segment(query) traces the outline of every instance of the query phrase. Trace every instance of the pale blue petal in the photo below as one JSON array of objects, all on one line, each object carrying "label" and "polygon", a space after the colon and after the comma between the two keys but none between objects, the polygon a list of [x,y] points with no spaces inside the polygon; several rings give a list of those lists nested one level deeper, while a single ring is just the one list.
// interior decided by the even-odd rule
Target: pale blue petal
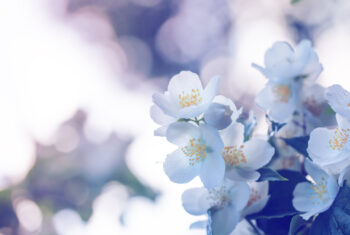
[{"label": "pale blue petal", "polygon": [[176,183],[186,183],[192,180],[195,176],[199,175],[200,169],[201,164],[190,165],[189,161],[186,155],[179,149],[168,155],[163,165],[164,170],[170,180]]},{"label": "pale blue petal", "polygon": [[349,183],[350,183],[350,166],[347,166],[347,167],[343,169],[339,176],[338,181],[339,186],[343,186],[345,180],[346,181]]},{"label": "pale blue petal", "polygon": [[270,195],[268,195],[254,202],[249,206],[244,209],[241,214],[242,214],[242,217],[244,217],[251,214],[256,213],[262,210],[266,205],[270,197]]},{"label": "pale blue petal", "polygon": [[190,229],[206,229],[206,228],[208,221],[206,220],[200,220],[202,221],[197,221],[193,223],[190,225]]},{"label": "pale blue petal", "polygon": [[185,210],[189,213],[193,215],[199,215],[206,214],[208,209],[211,207],[210,199],[210,195],[207,189],[205,188],[193,188],[185,191],[182,195],[182,204]]},{"label": "pale blue petal", "polygon": [[328,87],[326,91],[326,98],[329,104],[335,112],[336,112],[345,117],[350,118],[350,108],[348,105],[350,102],[350,93],[341,86],[339,85],[334,85],[329,87]]},{"label": "pale blue petal", "polygon": [[224,143],[224,146],[228,147],[229,146],[239,146],[243,143],[244,139],[244,127],[241,123],[235,122],[233,122],[230,126],[225,129],[220,131],[220,134]]},{"label": "pale blue petal", "polygon": [[166,132],[167,132],[168,125],[166,125],[161,127],[160,127],[155,130],[154,133],[155,136],[166,136]]},{"label": "pale blue petal", "polygon": [[314,161],[318,164],[327,164],[332,163],[338,161],[338,156],[341,152],[341,150],[335,149],[333,149],[330,145],[329,141],[333,139],[334,131],[336,130],[333,130],[325,128],[316,128],[311,132],[307,150],[308,153],[312,159]]},{"label": "pale blue petal", "polygon": [[229,179],[237,181],[255,181],[260,177],[260,173],[256,171],[253,169],[237,167],[231,167],[233,168],[228,168],[226,172],[226,175]]},{"label": "pale blue petal", "polygon": [[220,154],[220,157],[224,146],[224,145],[219,133],[216,129],[208,125],[204,124],[202,124],[201,126],[200,124],[200,129],[202,136],[202,137],[204,140],[207,148],[207,152],[210,153]]},{"label": "pale blue petal", "polygon": [[265,66],[268,67],[273,67],[275,66],[282,61],[286,60],[288,57],[292,56],[294,52],[290,45],[286,42],[275,42],[272,47],[267,50],[264,57]]},{"label": "pale blue petal", "polygon": [[177,102],[178,107],[181,107],[179,103],[178,104],[179,99],[178,97],[182,92],[187,93],[191,93],[192,89],[198,89],[198,90],[201,94],[202,95],[203,90],[201,82],[197,74],[194,73],[189,71],[183,71],[178,74],[172,77],[168,85],[168,91],[172,100],[177,101],[176,104]]},{"label": "pale blue petal", "polygon": [[203,103],[207,103],[212,102],[217,92],[219,81],[220,80],[218,76],[216,76],[211,79],[205,88],[203,92]]},{"label": "pale blue petal", "polygon": [[233,112],[229,106],[217,103],[212,103],[204,114],[204,118],[207,124],[208,124],[214,127],[219,130],[223,129],[229,126],[232,122],[231,116]]},{"label": "pale blue petal", "polygon": [[247,205],[249,199],[250,191],[249,185],[245,182],[236,182],[234,186],[231,188],[229,197],[230,197],[232,205],[234,205],[236,209],[240,211],[241,210]]},{"label": "pale blue petal", "polygon": [[150,111],[150,115],[153,121],[158,124],[161,125],[166,125],[176,121],[176,119],[172,117],[165,114],[164,113],[157,105],[152,105]]},{"label": "pale blue petal", "polygon": [[178,113],[177,115],[178,109],[172,102],[168,93],[163,94],[153,94],[152,99],[155,104],[164,112],[164,114],[174,117],[177,117],[178,119]]},{"label": "pale blue petal", "polygon": [[211,222],[212,234],[215,235],[229,235],[234,229],[238,223],[240,218],[240,214],[238,210],[232,206],[228,206],[224,207],[212,212]]},{"label": "pale blue petal", "polygon": [[312,203],[312,198],[315,194],[315,193],[312,188],[312,184],[309,182],[303,182],[297,184],[293,192],[294,197],[292,202],[295,209],[299,211],[305,212],[306,211],[310,211],[318,207],[318,205]]},{"label": "pale blue petal", "polygon": [[193,124],[185,122],[177,122],[170,124],[167,130],[166,136],[168,141],[176,145],[181,146],[187,145],[190,139],[194,138],[198,138],[201,137],[201,132],[199,128]]},{"label": "pale blue petal", "polygon": [[241,110],[239,112],[236,107],[236,106],[232,100],[221,95],[218,95],[214,97],[213,102],[224,105],[229,106],[232,112],[232,114],[231,118],[233,122],[236,121],[236,120],[240,114]]},{"label": "pale blue petal", "polygon": [[200,172],[200,176],[201,180],[206,188],[210,189],[215,187],[220,186],[223,181],[224,176],[225,172],[225,163],[221,155],[212,154],[208,154],[202,165],[201,171]]},{"label": "pale blue petal", "polygon": [[317,182],[323,181],[321,180],[324,178],[329,178],[329,175],[321,168],[317,165],[310,161],[311,160],[306,159],[305,162],[305,169],[308,174]]},{"label": "pale blue petal", "polygon": [[246,161],[246,163],[242,163],[241,166],[247,167],[251,169],[258,169],[264,166],[269,163],[271,159],[274,154],[275,150],[266,140],[255,138],[252,139],[244,143],[243,151],[245,155]]}]

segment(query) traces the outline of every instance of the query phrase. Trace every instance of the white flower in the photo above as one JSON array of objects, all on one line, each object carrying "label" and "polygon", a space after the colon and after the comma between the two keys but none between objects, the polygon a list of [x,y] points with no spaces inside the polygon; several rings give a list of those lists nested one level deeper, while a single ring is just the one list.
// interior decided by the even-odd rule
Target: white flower
[{"label": "white flower", "polygon": [[303,83],[307,83],[309,84],[315,81],[322,70],[321,64],[319,64],[317,55],[312,48],[310,41],[301,41],[297,46],[295,52],[287,42],[276,42],[265,54],[265,69],[255,64],[252,65],[264,74],[269,80],[266,86],[256,97],[256,103],[269,114],[272,120],[281,123],[286,122],[296,109],[299,101],[299,91]]},{"label": "white flower", "polygon": [[268,181],[265,181],[261,182],[250,182],[248,183],[250,188],[250,195],[249,200],[246,206],[243,210],[241,214],[242,218],[248,215],[259,212],[260,211],[264,208],[268,201],[270,197],[270,195],[268,195],[269,186]]},{"label": "white flower", "polygon": [[350,119],[350,93],[343,88],[339,85],[334,85],[329,87],[328,87],[326,91],[326,97],[328,102],[334,111],[348,119]]},{"label": "white flower", "polygon": [[209,209],[211,209],[211,227],[213,234],[227,235],[232,232],[239,221],[241,211],[247,204],[249,197],[250,189],[246,182],[234,182],[226,179],[223,184],[219,187],[209,190],[205,188],[193,188],[185,191],[182,196],[183,208],[189,213],[193,215],[201,215],[206,214]]},{"label": "white flower", "polygon": [[154,135],[159,136],[164,136],[166,135],[166,131],[169,125],[172,123],[177,121],[176,118],[174,118],[163,113],[163,112],[158,106],[154,105],[152,105],[150,110],[150,114],[153,121],[158,124],[162,126],[160,127],[154,131]]},{"label": "white flower", "polygon": [[260,175],[256,170],[266,165],[271,159],[274,153],[274,148],[265,140],[257,138],[253,138],[244,143],[244,127],[241,123],[233,123],[227,128],[221,131],[220,133],[225,146],[222,152],[222,155],[225,161],[226,167],[227,169],[226,174],[230,179],[235,180],[250,180],[254,181],[258,179]]},{"label": "white flower", "polygon": [[177,118],[191,118],[196,117],[206,111],[209,106],[214,98],[216,94],[219,79],[216,77],[211,80],[205,89],[203,89],[201,82],[197,74],[187,71],[182,71],[182,72],[174,76],[170,81],[168,85],[168,91],[163,94],[153,94],[153,102],[160,107],[163,112],[167,115]]},{"label": "white flower", "polygon": [[227,127],[239,117],[240,111],[237,111],[237,109],[234,103],[229,99],[225,97],[220,95],[215,97],[212,103],[204,114],[204,120],[210,125],[220,130],[225,128]]},{"label": "white flower", "polygon": [[319,213],[326,211],[332,204],[339,190],[337,182],[334,178],[319,167],[307,159],[305,162],[305,168],[307,172],[312,178],[315,182],[304,182],[298,183],[294,190],[293,195],[294,197],[292,202],[295,209],[304,213],[300,216],[306,220],[308,220],[312,216]]},{"label": "white flower", "polygon": [[168,128],[166,138],[167,136],[168,141],[179,146],[179,149],[168,155],[164,163],[164,168],[165,172],[172,181],[176,183],[185,183],[191,181],[195,176],[199,175],[205,187],[212,188],[221,185],[225,171],[225,163],[221,155],[223,147],[223,143],[217,130],[210,126],[203,124],[198,127],[190,123],[182,122],[177,122],[170,125]]},{"label": "white flower", "polygon": [[341,172],[344,168],[350,164],[350,143],[349,139],[350,129],[350,123],[348,120],[337,114],[336,116],[338,123],[338,127],[330,129],[326,128],[317,128],[312,131],[310,135],[310,139],[308,145],[307,151],[311,159],[317,164],[326,169],[333,174],[337,174]]}]

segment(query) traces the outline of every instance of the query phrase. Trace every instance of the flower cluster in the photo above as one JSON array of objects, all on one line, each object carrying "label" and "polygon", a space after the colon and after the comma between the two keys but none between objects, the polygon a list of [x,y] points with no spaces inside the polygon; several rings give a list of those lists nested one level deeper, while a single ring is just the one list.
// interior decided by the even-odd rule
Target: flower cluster
[{"label": "flower cluster", "polygon": [[[234,234],[239,225],[246,221],[252,234],[298,234],[308,234],[309,230],[315,232],[329,216],[337,217],[334,213],[339,213],[342,201],[347,187],[346,181],[350,178],[350,93],[338,85],[325,88],[315,82],[323,69],[310,41],[303,40],[293,49],[287,42],[277,42],[265,52],[264,67],[253,64],[267,80],[266,86],[256,96],[256,104],[265,112],[269,130],[264,137],[254,134],[256,119],[252,112],[243,112],[243,108],[238,110],[234,102],[228,98],[217,94],[219,78],[214,76],[204,88],[197,74],[187,71],[180,72],[170,80],[167,91],[163,94],[153,94],[154,104],[151,108],[151,117],[160,127],[155,131],[155,135],[164,137],[178,147],[166,157],[163,166],[165,172],[171,181],[182,184],[188,183],[198,175],[204,187],[187,189],[182,196],[182,203],[185,210],[192,215],[207,215],[207,220],[193,223],[190,228],[206,228],[207,234],[220,235]],[[290,226],[281,230],[272,231],[280,222],[289,218]],[[338,227],[334,228],[330,224],[328,228],[337,230],[342,226],[350,231],[350,222],[336,221]],[[350,219],[350,207],[344,212]]]}]

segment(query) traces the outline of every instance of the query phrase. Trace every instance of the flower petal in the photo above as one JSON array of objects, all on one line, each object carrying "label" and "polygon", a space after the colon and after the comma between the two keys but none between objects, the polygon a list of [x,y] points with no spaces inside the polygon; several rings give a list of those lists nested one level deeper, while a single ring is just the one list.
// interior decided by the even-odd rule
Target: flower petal
[{"label": "flower petal", "polygon": [[219,81],[220,80],[218,76],[216,76],[211,79],[205,88],[203,92],[203,103],[205,103],[212,102],[217,92]]},{"label": "flower petal", "polygon": [[331,146],[333,139],[336,130],[333,130],[325,128],[316,128],[311,132],[309,141],[307,151],[312,160],[317,164],[322,166],[339,162],[343,160],[346,155],[342,154],[343,150],[336,147]]},{"label": "flower petal", "polygon": [[208,108],[204,114],[204,118],[206,122],[207,123],[212,126],[219,130],[223,129],[229,126],[232,122],[231,116],[233,112],[230,108],[230,107],[225,105],[216,103],[212,103]]},{"label": "flower petal", "polygon": [[350,118],[350,105],[349,107],[350,101],[350,93],[341,86],[339,85],[335,85],[328,87],[326,91],[326,98],[328,102],[334,111],[345,117]]},{"label": "flower petal", "polygon": [[157,105],[152,105],[150,111],[150,115],[153,121],[158,124],[161,125],[166,125],[176,121],[176,119],[172,117],[165,114],[164,113]]},{"label": "flower petal", "polygon": [[256,138],[254,138],[244,143],[243,152],[245,156],[246,160],[246,163],[242,163],[242,166],[247,167],[251,169],[258,169],[264,166],[268,163],[269,163],[275,151],[273,147],[265,140]]},{"label": "flower petal", "polygon": [[229,235],[234,229],[238,223],[240,218],[240,214],[238,210],[235,207],[231,206],[226,206],[226,207],[218,209],[219,210],[213,210],[211,217],[211,224],[212,234],[223,235]]},{"label": "flower petal", "polygon": [[189,213],[193,215],[199,215],[206,214],[208,209],[212,206],[211,205],[209,199],[209,193],[207,189],[205,188],[193,188],[185,191],[182,195],[182,204],[185,210]]},{"label": "flower petal", "polygon": [[250,189],[247,183],[245,182],[235,182],[234,186],[231,188],[230,192],[230,196],[231,202],[235,207],[237,210],[241,210],[247,205],[249,198],[250,193]]},{"label": "flower petal", "polygon": [[207,148],[207,152],[217,154],[221,156],[222,151],[224,147],[224,144],[220,136],[218,131],[214,128],[208,125],[204,124],[201,124],[199,128],[201,132],[202,137],[204,140]]},{"label": "flower petal", "polygon": [[224,143],[224,145],[225,147],[237,145],[241,145],[243,143],[244,139],[244,127],[242,124],[237,122],[233,122],[231,125],[223,130],[220,131],[220,134]]},{"label": "flower petal", "polygon": [[168,141],[174,144],[179,146],[183,146],[187,144],[191,138],[197,138],[201,136],[201,132],[199,128],[196,126],[190,123],[184,122],[176,122],[171,124],[170,124],[167,130],[166,135]]},{"label": "flower petal", "polygon": [[225,163],[221,155],[212,154],[208,154],[206,159],[205,159],[201,168],[200,175],[201,180],[206,188],[210,189],[215,187],[220,186],[223,180],[225,172]]},{"label": "flower petal", "polygon": [[313,204],[311,200],[315,193],[312,188],[312,184],[309,182],[302,182],[297,184],[293,192],[294,197],[292,202],[294,207],[296,210],[304,212],[313,210],[316,206],[316,204]]},{"label": "flower petal", "polygon": [[253,169],[237,167],[231,167],[233,168],[228,168],[226,172],[226,175],[229,179],[237,181],[255,181],[260,177],[260,173],[256,171]]},{"label": "flower petal", "polygon": [[170,180],[176,183],[186,183],[190,181],[196,176],[199,174],[200,170],[200,164],[190,165],[189,161],[185,154],[179,149],[177,150],[176,150],[172,153],[168,155],[163,165],[164,170]]},{"label": "flower petal", "polygon": [[221,95],[218,95],[214,97],[213,102],[216,103],[225,105],[230,107],[232,114],[231,118],[233,122],[236,121],[236,120],[240,114],[240,112],[238,111],[236,106],[232,100]]},{"label": "flower petal", "polygon": [[164,112],[164,114],[174,117],[177,117],[178,119],[178,113],[177,115],[178,109],[176,106],[174,106],[171,100],[168,92],[164,93],[166,94],[153,94],[152,99],[155,104]]},{"label": "flower petal", "polygon": [[[199,93],[201,93],[201,96],[203,90],[201,82],[197,74],[190,71],[183,71],[178,74],[172,77],[168,85],[168,91],[170,94],[171,99],[175,102],[175,101],[179,101],[178,95],[179,96],[183,91],[186,95],[186,93],[191,93],[194,88],[194,90],[198,89]],[[178,107],[181,107],[179,103],[177,102]]]},{"label": "flower petal", "polygon": [[197,221],[193,223],[190,225],[190,229],[206,229],[206,228],[208,221],[206,220],[199,220],[201,221]]}]

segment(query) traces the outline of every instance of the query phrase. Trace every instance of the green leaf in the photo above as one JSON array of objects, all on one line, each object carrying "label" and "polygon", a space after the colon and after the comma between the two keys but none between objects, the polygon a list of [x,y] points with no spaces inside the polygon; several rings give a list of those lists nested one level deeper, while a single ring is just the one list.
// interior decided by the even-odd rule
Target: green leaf
[{"label": "green leaf", "polygon": [[295,4],[301,1],[302,0],[291,0],[291,4]]},{"label": "green leaf", "polygon": [[289,215],[294,215],[298,213],[294,208],[292,204],[293,194],[294,189],[296,185],[301,182],[306,181],[305,177],[297,171],[285,170],[281,170],[277,172],[283,177],[288,179],[288,181],[269,181],[269,190],[270,198],[263,210],[257,213],[248,216],[247,219],[268,218],[278,218],[283,217]]},{"label": "green leaf", "polygon": [[304,220],[301,216],[297,215],[295,215],[292,219],[289,227],[289,231],[288,235],[298,235],[303,234],[303,230],[304,231],[306,226],[308,223],[308,222]]},{"label": "green leaf", "polygon": [[286,138],[282,138],[285,142],[286,144],[290,146],[294,149],[299,153],[309,158],[307,151],[308,143],[310,137],[308,136],[301,136],[303,137]]},{"label": "green leaf", "polygon": [[332,206],[325,212],[319,214],[313,223],[309,234],[326,235],[346,235],[350,234],[350,205],[349,201],[350,197],[350,187],[344,185],[340,190]]},{"label": "green leaf", "polygon": [[287,181],[288,179],[280,175],[279,173],[272,169],[267,167],[262,167],[264,168],[260,168],[258,171],[260,174],[260,176],[258,180],[257,180],[258,182],[263,181]]}]

